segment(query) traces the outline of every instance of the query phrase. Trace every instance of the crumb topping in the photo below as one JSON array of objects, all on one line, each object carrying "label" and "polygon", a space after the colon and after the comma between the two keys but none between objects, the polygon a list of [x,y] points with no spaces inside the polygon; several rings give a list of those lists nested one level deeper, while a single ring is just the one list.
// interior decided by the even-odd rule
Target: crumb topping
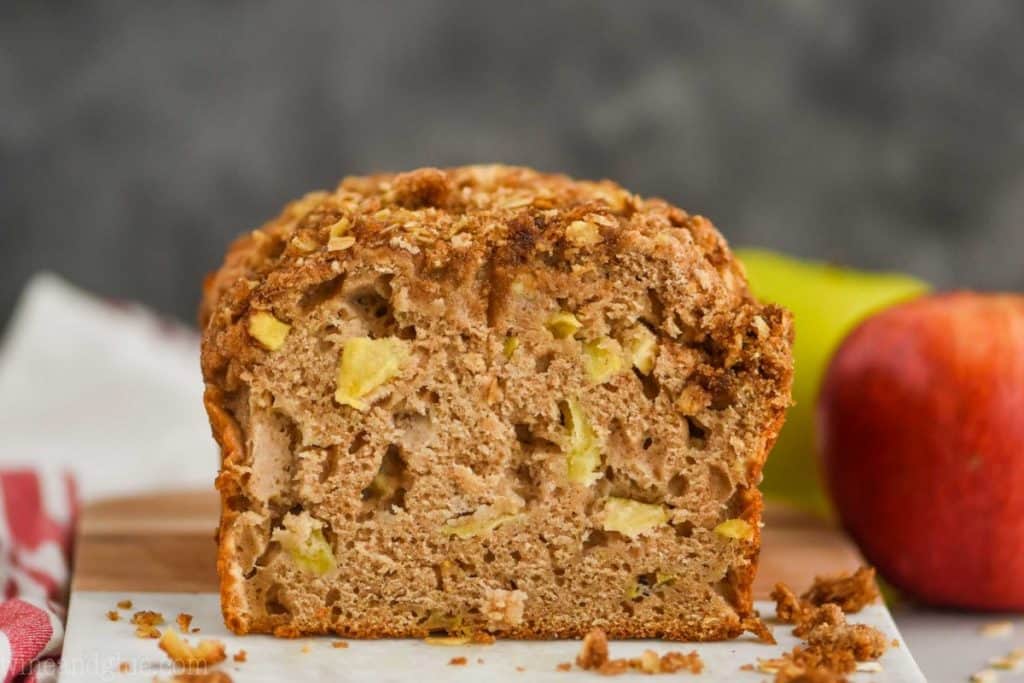
[{"label": "crumb topping", "polygon": [[[703,669],[703,662],[696,651],[688,653],[672,651],[660,656],[653,650],[646,650],[637,658],[610,659],[607,637],[602,629],[594,628],[585,637],[575,663],[584,670],[593,670],[602,675],[617,675],[633,670],[649,674],[668,674],[683,671],[699,674]],[[570,667],[559,670],[568,671]]]},{"label": "crumb topping", "polygon": [[773,645],[777,642],[771,630],[759,616],[754,616],[744,620],[743,625],[744,631],[751,633],[757,638],[759,642]]},{"label": "crumb topping", "polygon": [[233,679],[226,673],[221,671],[210,671],[212,672],[189,673],[181,673],[176,675],[170,679],[171,683],[233,683]]},{"label": "crumb topping", "polygon": [[816,628],[820,626],[836,627],[845,623],[844,613],[837,605],[827,604],[819,607],[806,609],[800,615],[792,632],[798,637],[805,638]]},{"label": "crumb topping", "polygon": [[816,577],[811,587],[798,598],[793,590],[785,584],[777,583],[770,595],[776,604],[776,615],[779,620],[798,626],[793,632],[798,636],[802,635],[801,630],[810,630],[800,625],[809,620],[814,621],[830,618],[834,621],[836,609],[841,613],[856,613],[877,599],[879,595],[875,579],[875,570],[870,567],[860,567],[852,575],[848,573],[830,577]]},{"label": "crumb topping", "polygon": [[758,660],[757,671],[775,674],[774,683],[837,683],[846,680],[845,675],[858,670],[861,663],[875,664],[891,643],[883,633],[868,625],[847,623],[845,613],[858,611],[878,597],[873,569],[862,567],[852,575],[846,574],[834,577],[816,578],[811,588],[798,598],[786,584],[777,584],[771,595],[776,603],[777,616],[780,620],[794,625],[793,634],[806,640],[804,644],[776,659]]},{"label": "crumb topping", "polygon": [[137,626],[135,633],[136,637],[146,639],[153,639],[160,638],[161,634],[161,631],[152,625],[144,624]]},{"label": "crumb topping", "polygon": [[165,623],[162,613],[144,610],[134,613],[130,622],[136,625],[135,635],[140,638],[149,639],[161,638],[161,631],[155,627]]},{"label": "crumb topping", "polygon": [[779,620],[791,624],[795,624],[803,613],[805,609],[796,594],[786,585],[778,582],[769,596],[776,602],[776,615]]},{"label": "crumb topping", "polygon": [[140,626],[156,626],[165,624],[163,616],[161,613],[153,611],[144,610],[134,613],[131,619],[131,623]]},{"label": "crumb topping", "polygon": [[801,596],[801,600],[814,606],[820,606],[828,603],[837,605],[846,613],[856,613],[880,597],[875,579],[875,568],[863,566],[856,570],[854,574],[844,574],[828,577],[817,577],[811,587]]},{"label": "crumb topping", "polygon": [[189,631],[193,617],[189,614],[185,613],[179,613],[176,618],[176,622],[179,629],[183,634]]},{"label": "crumb topping", "polygon": [[224,644],[218,640],[210,639],[200,640],[197,645],[192,646],[172,629],[167,629],[160,638],[158,645],[175,664],[187,668],[198,668],[216,664],[226,659],[226,653]]},{"label": "crumb topping", "polygon": [[581,668],[587,670],[599,668],[607,662],[609,658],[609,648],[607,638],[605,632],[601,629],[597,628],[591,630],[583,639],[581,650],[576,659],[576,664]]}]

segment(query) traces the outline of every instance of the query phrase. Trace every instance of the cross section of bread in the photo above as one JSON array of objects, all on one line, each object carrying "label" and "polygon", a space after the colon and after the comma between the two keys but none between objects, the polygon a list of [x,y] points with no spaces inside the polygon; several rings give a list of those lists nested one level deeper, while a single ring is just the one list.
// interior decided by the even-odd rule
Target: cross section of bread
[{"label": "cross section of bread", "polygon": [[289,205],[280,217],[237,241],[205,287],[202,309],[205,402],[223,458],[217,484],[222,496],[218,565],[225,622],[235,633],[263,632],[286,636],[329,632],[348,637],[421,637],[442,632],[463,637],[561,638],[581,636],[596,625],[613,638],[722,639],[737,636],[752,613],[751,586],[759,552],[762,466],[785,417],[792,374],[790,318],[785,311],[752,298],[741,267],[710,222],[655,199],[640,198],[609,182],[587,182],[500,165],[348,178],[334,192],[313,193]]}]

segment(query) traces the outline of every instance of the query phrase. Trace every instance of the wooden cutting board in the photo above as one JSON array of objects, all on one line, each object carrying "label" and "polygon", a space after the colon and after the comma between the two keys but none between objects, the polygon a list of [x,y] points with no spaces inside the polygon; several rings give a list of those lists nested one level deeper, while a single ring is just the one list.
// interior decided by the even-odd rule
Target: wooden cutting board
[{"label": "wooden cutting board", "polygon": [[[113,499],[95,503],[86,507],[81,518],[75,555],[72,591],[180,592],[217,592],[214,533],[218,517],[218,500],[214,492],[196,491]],[[776,582],[785,582],[801,591],[816,575],[852,570],[862,562],[857,550],[842,532],[818,520],[785,507],[771,505],[766,509],[761,564],[755,585],[755,599],[765,599]]]}]

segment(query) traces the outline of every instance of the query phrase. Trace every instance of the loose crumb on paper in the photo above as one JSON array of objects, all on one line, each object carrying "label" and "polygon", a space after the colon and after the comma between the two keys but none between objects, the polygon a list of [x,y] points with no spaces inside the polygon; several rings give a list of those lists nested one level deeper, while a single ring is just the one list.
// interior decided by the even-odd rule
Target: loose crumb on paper
[{"label": "loose crumb on paper", "polygon": [[211,672],[193,673],[181,673],[174,676],[169,683],[233,683],[233,679],[226,673],[221,671],[209,671]]},{"label": "loose crumb on paper", "polygon": [[158,626],[165,623],[162,613],[147,610],[143,610],[134,613],[131,619],[131,623],[138,625]]},{"label": "loose crumb on paper", "polygon": [[1001,638],[1008,637],[1014,633],[1014,623],[1004,620],[989,623],[982,626],[979,633],[986,638]]},{"label": "loose crumb on paper", "polygon": [[760,659],[754,668],[761,673],[774,674],[773,683],[791,683],[813,681],[824,683],[844,681],[846,675],[856,671],[877,673],[883,669],[876,660],[893,644],[882,632],[868,625],[847,623],[845,613],[858,611],[878,598],[873,569],[862,567],[855,572],[829,577],[817,577],[811,587],[798,598],[793,590],[784,584],[777,584],[771,595],[776,603],[777,618],[793,625],[793,634],[806,641],[780,657],[771,659]]},{"label": "loose crumb on paper", "polygon": [[187,633],[190,629],[193,616],[190,614],[182,612],[178,614],[176,618],[176,622],[179,629],[182,633]]},{"label": "loose crumb on paper", "polygon": [[1018,671],[1024,668],[1024,648],[1014,648],[1004,656],[993,657],[989,661],[990,668],[1008,671]]},{"label": "loose crumb on paper", "polygon": [[147,610],[141,610],[132,615],[131,622],[136,625],[135,635],[140,638],[149,639],[161,638],[161,631],[155,627],[165,623],[164,619],[161,613]]},{"label": "loose crumb on paper", "polygon": [[226,659],[226,647],[221,641],[211,639],[201,640],[194,646],[190,645],[187,640],[183,639],[172,629],[167,629],[160,638],[158,645],[167,655],[169,659],[180,666],[195,669],[220,663]]},{"label": "loose crumb on paper", "polygon": [[862,566],[853,573],[822,577],[816,577],[811,587],[801,595],[801,601],[817,607],[826,604],[835,604],[845,613],[856,613],[879,598],[879,593],[875,577],[875,568]]},{"label": "loose crumb on paper", "polygon": [[[661,655],[652,650],[645,650],[640,657],[614,659],[610,658],[607,636],[601,628],[594,628],[584,638],[580,652],[575,663],[584,670],[593,670],[602,675],[610,676],[624,673],[630,670],[634,670],[649,674],[666,674],[687,671],[698,675],[703,669],[703,662],[696,651],[685,653],[674,651]],[[559,670],[566,671],[571,670],[571,665],[566,668],[559,664]]]},{"label": "loose crumb on paper", "polygon": [[423,640],[426,644],[436,646],[459,646],[468,644],[472,641],[470,636],[426,636]]},{"label": "loose crumb on paper", "polygon": [[775,645],[777,642],[771,630],[760,617],[755,616],[744,620],[742,625],[745,631],[753,634],[758,640],[758,642],[765,644]]},{"label": "loose crumb on paper", "polygon": [[161,631],[152,625],[143,624],[138,626],[135,631],[136,637],[144,639],[156,639],[161,637]]}]

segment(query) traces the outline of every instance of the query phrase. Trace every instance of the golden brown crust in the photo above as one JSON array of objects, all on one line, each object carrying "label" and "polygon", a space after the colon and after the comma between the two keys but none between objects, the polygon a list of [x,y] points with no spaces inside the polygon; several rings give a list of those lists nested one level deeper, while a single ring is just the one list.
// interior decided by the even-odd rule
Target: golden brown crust
[{"label": "golden brown crust", "polygon": [[[581,221],[596,227],[603,241],[594,250],[610,256],[631,247],[626,239],[678,239],[696,248],[704,261],[691,271],[699,285],[735,298],[736,306],[707,311],[703,322],[679,321],[681,335],[698,334],[690,343],[703,343],[716,365],[699,369],[699,401],[727,402],[736,390],[729,367],[753,367],[766,384],[775,387],[770,416],[762,425],[756,450],[746,461],[746,481],[756,482],[784,419],[792,373],[790,350],[792,331],[789,315],[777,307],[756,305],[749,293],[742,270],[710,222],[655,199],[642,199],[607,181],[592,183],[515,168],[497,166],[418,170],[410,173],[345,179],[334,193],[313,193],[289,205],[279,217],[231,244],[222,268],[204,281],[200,320],[204,329],[202,365],[206,386],[204,400],[223,459],[217,485],[222,501],[218,555],[222,605],[227,626],[237,633],[270,632],[283,638],[321,632],[356,638],[427,636],[430,629],[415,630],[383,621],[340,626],[325,617],[298,625],[252,614],[246,608],[243,577],[236,564],[235,520],[248,509],[243,488],[246,455],[245,429],[233,407],[246,390],[246,377],[266,353],[249,336],[243,321],[252,310],[275,312],[294,293],[326,286],[357,257],[345,240],[354,237],[363,259],[400,251],[427,275],[421,300],[445,296],[456,284],[476,276],[472,265],[491,258],[489,296],[473,314],[499,319],[514,272],[531,263],[555,264],[575,249],[570,227]],[[736,517],[748,522],[754,536],[744,547],[745,561],[729,572],[721,589],[736,612],[732,617],[695,624],[667,620],[639,625],[627,616],[612,616],[604,628],[611,637],[663,637],[677,640],[737,637],[754,616],[751,590],[760,542],[761,495],[755,486],[743,486],[731,503]],[[508,625],[501,634],[516,638],[581,637],[588,627],[535,618],[529,625]],[[737,335],[742,330],[755,344]]]},{"label": "golden brown crust", "polygon": [[228,531],[238,512],[237,500],[241,495],[236,469],[244,457],[244,446],[237,422],[222,408],[223,394],[219,389],[208,384],[204,396],[204,402],[210,420],[212,433],[221,450],[221,470],[215,482],[221,497],[221,517],[218,533],[217,571],[220,578],[221,603],[226,625],[235,633],[244,634],[251,630],[245,618],[244,602],[241,591],[241,577],[231,569],[234,553]]}]

